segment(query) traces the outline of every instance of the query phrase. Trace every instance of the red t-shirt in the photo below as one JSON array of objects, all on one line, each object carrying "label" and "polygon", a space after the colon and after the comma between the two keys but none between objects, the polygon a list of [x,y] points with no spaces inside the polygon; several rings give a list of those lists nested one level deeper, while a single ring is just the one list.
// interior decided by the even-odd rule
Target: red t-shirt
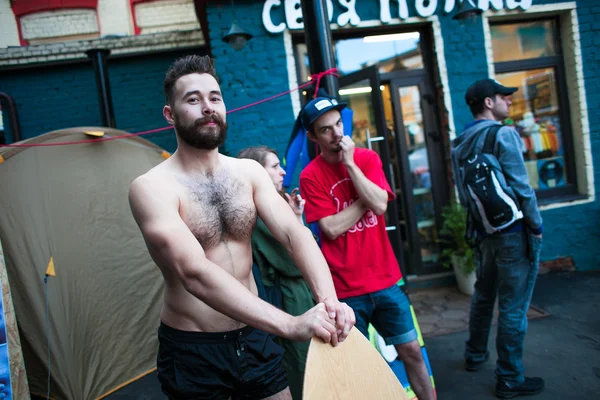
[{"label": "red t-shirt", "polygon": [[[369,209],[352,228],[334,240],[330,240],[322,234],[322,252],[329,265],[338,297],[342,298],[366,294],[387,288],[397,283],[401,277],[401,272],[386,231],[384,215],[377,216]],[[300,188],[302,196],[306,201],[305,208],[306,222],[311,223],[338,213],[356,201],[359,197],[350,176],[342,162],[330,165],[319,154],[300,174]],[[388,199],[391,200],[395,197],[387,181],[382,168],[382,163],[377,153],[369,149],[355,148],[354,161],[367,178],[388,192]]]}]

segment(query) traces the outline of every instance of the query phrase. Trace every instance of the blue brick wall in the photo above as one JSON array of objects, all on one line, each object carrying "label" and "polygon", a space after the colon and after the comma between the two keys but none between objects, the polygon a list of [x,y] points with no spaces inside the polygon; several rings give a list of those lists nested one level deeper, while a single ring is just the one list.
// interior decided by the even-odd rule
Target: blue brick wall
[{"label": "blue brick wall", "polygon": [[472,115],[464,100],[465,92],[472,82],[489,76],[489,70],[487,62],[483,29],[483,23],[481,18],[465,22],[452,20],[452,15],[440,15],[439,19],[443,37],[445,60],[448,73],[448,79],[455,130],[459,133],[466,124],[472,120]]},{"label": "blue brick wall", "polygon": [[[94,73],[91,65],[78,64],[52,68],[35,68],[16,71],[8,71],[0,72],[0,91],[4,92],[13,97],[16,104],[22,139],[31,138],[50,131],[75,126],[92,126],[101,124],[101,119],[95,86]],[[3,111],[5,128],[7,128],[7,143],[14,142],[7,112]]]},{"label": "blue brick wall", "polygon": [[[598,198],[600,191],[600,95],[598,89],[600,85],[600,19],[600,3],[596,0],[577,0],[577,8],[583,64],[584,81],[586,92],[594,170],[594,184],[597,201],[589,204],[550,210],[542,212],[545,228],[545,245],[542,256],[546,259],[551,259],[561,256],[572,256],[578,269],[585,270],[600,269],[600,252],[597,247],[600,242],[600,202]],[[544,1],[536,0],[533,4],[553,4],[559,1]]]},{"label": "blue brick wall", "polygon": [[[0,72],[0,91],[8,93],[16,103],[22,138],[30,138],[54,130],[78,126],[100,126],[102,122],[94,73],[91,62],[84,62],[73,64],[42,67]],[[161,113],[165,103],[163,85],[165,73],[171,63],[178,57],[192,53],[205,54],[205,50],[200,48],[186,51],[167,52],[123,58],[110,58],[108,64],[110,81],[117,128],[132,132],[137,132],[168,126]],[[144,136],[172,153],[176,148],[176,141],[172,131],[168,131]],[[7,112],[4,118],[8,144],[13,140]]]},{"label": "blue brick wall", "polygon": [[[228,2],[222,5],[209,3],[207,11],[212,53],[220,80],[225,102],[228,110],[249,104],[289,90],[288,76],[283,38],[281,34],[271,35],[263,28],[261,20],[263,1],[235,1],[235,17],[239,25],[254,36],[243,50],[236,51],[221,40],[231,26],[234,16]],[[293,123],[296,117],[293,112],[290,96],[286,95],[269,102],[227,115],[227,121],[229,126],[228,137],[225,145],[228,153],[234,157],[242,149],[251,145],[265,144],[274,148],[282,155],[288,143]]]}]

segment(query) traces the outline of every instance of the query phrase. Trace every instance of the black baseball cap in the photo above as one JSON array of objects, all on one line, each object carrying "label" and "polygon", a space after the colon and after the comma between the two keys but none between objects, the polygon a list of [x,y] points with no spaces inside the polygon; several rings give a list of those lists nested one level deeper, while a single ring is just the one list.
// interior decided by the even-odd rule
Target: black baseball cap
[{"label": "black baseball cap", "polygon": [[485,79],[479,80],[474,83],[467,89],[465,97],[466,103],[470,106],[477,103],[483,102],[485,98],[489,97],[493,98],[496,94],[511,95],[519,89],[515,87],[507,87],[492,79]]},{"label": "black baseball cap", "polygon": [[338,103],[336,99],[325,97],[317,97],[306,104],[302,112],[302,124],[307,131],[310,131],[313,123],[325,113],[331,110],[336,110],[340,111],[348,105],[345,103]]}]

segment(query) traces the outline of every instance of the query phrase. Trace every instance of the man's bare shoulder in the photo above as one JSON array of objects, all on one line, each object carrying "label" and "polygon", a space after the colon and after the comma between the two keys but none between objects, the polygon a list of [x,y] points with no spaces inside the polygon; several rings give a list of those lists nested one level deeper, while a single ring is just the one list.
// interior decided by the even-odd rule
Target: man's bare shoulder
[{"label": "man's bare shoulder", "polygon": [[223,162],[228,165],[231,170],[235,171],[236,175],[242,178],[248,179],[252,181],[257,177],[261,176],[266,172],[262,166],[256,161],[252,159],[241,159],[224,156]]},{"label": "man's bare shoulder", "polygon": [[237,169],[242,169],[246,167],[253,169],[257,167],[261,167],[259,163],[256,161],[252,159],[244,158],[235,158],[226,156],[222,156],[224,161],[225,162],[232,167],[236,168]]},{"label": "man's bare shoulder", "polygon": [[139,200],[146,201],[151,199],[154,201],[168,201],[177,199],[177,184],[176,174],[164,162],[155,167],[134,179],[130,185],[129,192],[129,198],[133,207]]}]

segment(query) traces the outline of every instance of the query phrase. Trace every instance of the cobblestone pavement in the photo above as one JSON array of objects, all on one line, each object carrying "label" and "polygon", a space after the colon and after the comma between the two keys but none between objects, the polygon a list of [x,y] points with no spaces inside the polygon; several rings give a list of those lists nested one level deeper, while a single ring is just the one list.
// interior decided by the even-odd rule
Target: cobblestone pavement
[{"label": "cobblestone pavement", "polygon": [[[409,291],[409,296],[415,312],[423,337],[430,337],[464,331],[468,330],[469,310],[471,297],[461,293],[454,287],[443,287],[439,288],[418,289],[413,292]],[[532,305],[528,311],[528,319],[530,320],[548,316],[549,314],[536,306]],[[494,321],[497,319],[497,308],[496,306]]]},{"label": "cobblestone pavement", "polygon": [[[600,320],[598,309],[600,302],[600,272],[570,272],[568,273],[550,273],[544,276],[539,276],[534,291],[532,303],[540,307],[548,313],[548,317],[530,321],[524,347],[523,360],[526,375],[543,377],[546,383],[545,392],[530,398],[534,400],[579,399],[584,400],[600,398]],[[476,373],[465,371],[463,354],[468,332],[464,331],[426,338],[425,343],[427,348],[436,386],[438,400],[455,400],[474,399],[479,400],[494,399],[496,353],[495,348],[496,329],[491,329],[489,342],[490,360]],[[411,300],[415,303],[415,296],[411,294]],[[420,322],[422,329],[425,324]]]}]

